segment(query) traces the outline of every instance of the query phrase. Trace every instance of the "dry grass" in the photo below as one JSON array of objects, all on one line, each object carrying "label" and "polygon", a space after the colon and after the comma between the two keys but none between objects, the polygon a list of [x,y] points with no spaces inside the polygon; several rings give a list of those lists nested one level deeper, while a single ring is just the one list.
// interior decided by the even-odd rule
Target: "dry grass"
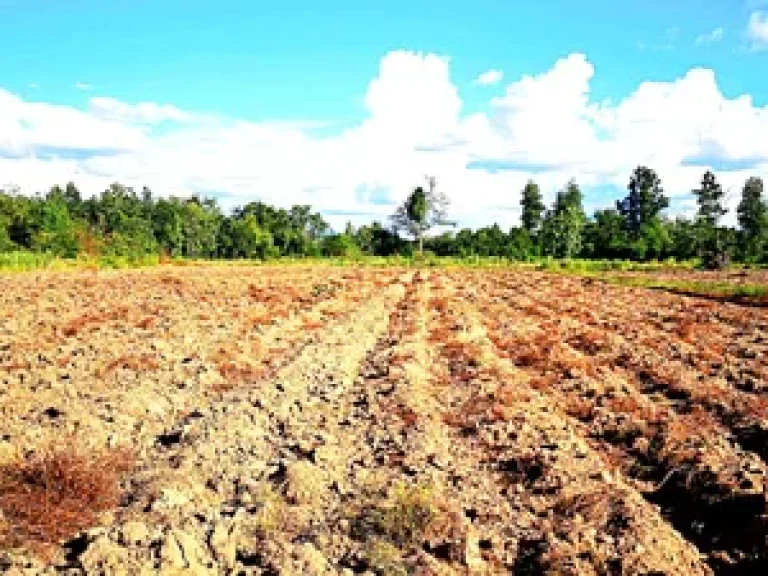
[{"label": "dry grass", "polygon": [[438,506],[435,494],[430,487],[402,483],[394,486],[390,498],[382,502],[373,502],[362,508],[358,517],[353,520],[353,534],[364,541],[373,538],[382,538],[401,549],[416,546],[422,542],[428,529],[438,516]]},{"label": "dry grass", "polygon": [[48,553],[53,545],[69,539],[98,523],[100,515],[115,508],[120,500],[120,477],[134,466],[133,454],[127,449],[91,452],[76,448],[79,442],[72,437],[26,455],[21,455],[0,466],[0,548],[26,548],[42,554]]}]

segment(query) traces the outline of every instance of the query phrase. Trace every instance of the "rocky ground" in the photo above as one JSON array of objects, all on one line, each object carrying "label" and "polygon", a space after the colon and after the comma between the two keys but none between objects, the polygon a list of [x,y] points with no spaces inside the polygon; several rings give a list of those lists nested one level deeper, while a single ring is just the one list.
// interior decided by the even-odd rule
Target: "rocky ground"
[{"label": "rocky ground", "polygon": [[757,309],[540,273],[309,267],[197,266],[114,272],[62,272],[0,276],[0,502],[0,571],[16,574],[768,574],[768,312]]}]

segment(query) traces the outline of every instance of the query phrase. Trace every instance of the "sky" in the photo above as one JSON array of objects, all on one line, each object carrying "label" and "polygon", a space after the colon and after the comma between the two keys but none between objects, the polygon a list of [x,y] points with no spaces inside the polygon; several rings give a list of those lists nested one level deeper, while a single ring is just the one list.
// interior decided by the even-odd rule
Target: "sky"
[{"label": "sky", "polygon": [[72,180],[89,196],[116,181],[164,196],[198,194],[217,198],[224,209],[258,199],[283,206],[307,202],[337,227],[385,219],[412,189],[432,174],[451,201],[452,219],[472,227],[498,222],[504,227],[518,224],[520,192],[530,178],[539,183],[547,201],[573,177],[583,188],[587,210],[611,206],[624,195],[631,171],[641,163],[656,169],[672,202],[671,213],[686,213],[695,207],[690,193],[708,167],[716,172],[733,208],[747,176],[768,174],[768,0],[587,1],[514,0],[354,2],[203,0],[0,0],[0,186],[15,186],[29,195]]}]

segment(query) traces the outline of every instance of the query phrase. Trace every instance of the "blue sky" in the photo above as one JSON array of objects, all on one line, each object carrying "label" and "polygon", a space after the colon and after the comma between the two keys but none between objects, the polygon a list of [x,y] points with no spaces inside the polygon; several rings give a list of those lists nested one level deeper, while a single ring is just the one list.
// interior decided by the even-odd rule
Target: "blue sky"
[{"label": "blue sky", "polygon": [[[768,75],[764,74],[765,56],[735,57],[744,44],[743,29],[753,3],[736,0],[627,1],[597,0],[575,3],[567,1],[390,1],[385,3],[335,0],[278,2],[274,1],[128,0],[0,0],[0,20],[2,27],[0,77],[8,89],[29,95],[29,83],[39,84],[52,102],[76,103],[84,98],[72,85],[83,81],[126,101],[155,100],[171,102],[185,109],[224,111],[235,116],[257,120],[300,117],[357,121],[364,116],[362,96],[378,58],[391,50],[406,49],[451,55],[456,83],[467,84],[484,69],[501,68],[509,78],[546,70],[554,60],[576,50],[586,53],[600,73],[591,87],[595,98],[622,98],[645,79],[673,80],[695,65],[718,70],[720,86],[726,95],[752,93],[759,105],[768,100]],[[719,27],[730,32],[716,47],[696,46],[695,38]],[[469,91],[466,106],[473,110],[483,105],[483,90]],[[313,101],[306,102],[308,87]]]},{"label": "blue sky", "polygon": [[[755,0],[606,1],[490,1],[357,2],[333,0],[318,2],[131,0],[0,0],[0,87],[24,103],[40,102],[89,114],[95,97],[105,97],[130,105],[145,102],[170,105],[185,112],[253,123],[317,121],[318,125],[305,127],[303,134],[319,139],[334,138],[361,125],[373,115],[366,97],[386,55],[402,49],[420,57],[431,53],[446,59],[450,80],[460,96],[460,120],[477,113],[493,117],[492,99],[503,97],[507,86],[526,75],[541,76],[571,54],[583,54],[594,71],[588,80],[588,102],[618,106],[645,82],[675,83],[696,67],[713,71],[718,92],[726,102],[746,93],[756,114],[768,103],[768,52],[756,37],[748,37],[750,19],[768,10],[768,5]],[[486,86],[476,83],[478,76],[489,69],[504,73],[500,83]],[[536,164],[549,164],[548,160],[526,158],[517,172],[536,174]],[[736,169],[746,163],[742,153],[712,160],[722,167],[732,160]],[[750,168],[761,167],[761,152],[750,150]],[[603,181],[593,188],[600,198],[611,195]],[[78,145],[61,154],[60,162],[78,155]],[[482,164],[486,159],[468,151],[470,162]],[[39,150],[68,146],[44,141]],[[519,166],[519,150],[504,160]],[[357,182],[350,193],[359,185],[380,187],[386,184]],[[226,189],[224,180],[205,187]],[[144,137],[161,134],[156,126],[150,134],[144,127]],[[360,211],[363,206],[330,209]],[[501,155],[493,154],[486,160],[493,163]]]}]

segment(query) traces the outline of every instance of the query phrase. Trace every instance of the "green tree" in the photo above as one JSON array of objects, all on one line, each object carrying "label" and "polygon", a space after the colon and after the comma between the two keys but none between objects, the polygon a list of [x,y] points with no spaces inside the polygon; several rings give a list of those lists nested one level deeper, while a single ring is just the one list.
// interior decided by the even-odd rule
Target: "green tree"
[{"label": "green tree", "polygon": [[572,258],[578,256],[582,248],[582,235],[586,222],[586,216],[583,209],[581,190],[572,179],[567,185],[565,189],[558,192],[553,207],[547,213],[542,224],[542,244],[545,254],[561,258]]},{"label": "green tree", "polygon": [[630,242],[629,235],[624,217],[615,209],[596,210],[591,221],[586,224],[584,232],[584,251],[589,257],[601,259],[628,258],[630,250],[629,246]]},{"label": "green tree", "polygon": [[209,258],[216,254],[218,231],[220,223],[220,214],[214,201],[210,200],[201,201],[198,197],[193,197],[184,202],[183,226],[184,236],[184,256],[190,258]]},{"label": "green tree", "polygon": [[714,174],[708,169],[702,177],[700,187],[692,191],[697,200],[698,208],[696,219],[698,234],[698,246],[703,265],[708,268],[721,268],[726,265],[729,257],[726,242],[726,236],[718,225],[720,218],[728,212],[722,205],[724,193]]},{"label": "green tree", "polygon": [[34,203],[32,214],[34,230],[32,241],[32,246],[35,250],[43,252],[50,252],[56,255],[66,257],[73,257],[77,255],[78,245],[75,224],[70,215],[62,191],[59,187],[54,187],[45,198],[37,199]]},{"label": "green tree", "polygon": [[322,251],[325,256],[333,257],[348,258],[357,257],[360,253],[360,249],[356,243],[354,235],[347,230],[344,234],[333,234],[328,236],[324,239]]},{"label": "green tree", "polygon": [[721,186],[717,181],[716,176],[711,171],[707,170],[702,177],[700,188],[693,190],[693,194],[696,196],[698,206],[697,221],[705,228],[712,229],[716,227],[721,217],[728,212],[722,205],[724,194]]},{"label": "green tree", "polygon": [[740,227],[739,252],[742,259],[749,262],[757,261],[762,259],[768,238],[768,206],[763,196],[764,189],[762,178],[752,177],[745,182],[742,192],[742,196],[737,209],[738,222]]},{"label": "green tree", "polygon": [[536,255],[537,251],[532,235],[526,230],[522,228],[512,228],[507,236],[507,239],[503,255],[509,259],[521,261],[529,261]]},{"label": "green tree", "polygon": [[24,249],[31,250],[35,231],[35,225],[33,221],[33,199],[27,197],[20,194],[18,188],[0,189],[0,213],[5,217],[7,234],[14,249]]},{"label": "green tree", "polygon": [[641,235],[642,228],[658,218],[662,211],[669,206],[669,199],[664,195],[660,180],[655,171],[645,166],[638,166],[631,175],[628,187],[628,194],[624,199],[617,202],[617,210],[624,217],[626,227],[634,240]]},{"label": "green tree", "polygon": [[671,240],[668,228],[660,218],[655,218],[641,227],[640,234],[638,238],[630,242],[630,249],[631,257],[638,260],[660,259],[667,255],[671,246]]},{"label": "green tree", "polygon": [[374,221],[372,224],[362,226],[356,231],[355,240],[357,244],[364,253],[379,256],[388,256],[398,253],[402,253],[405,247],[403,241],[399,238],[397,234],[390,229],[386,228],[378,221]]},{"label": "green tree", "polygon": [[417,240],[419,253],[423,253],[424,237],[425,233],[437,226],[452,224],[446,221],[447,211],[449,203],[447,197],[436,189],[436,178],[427,176],[428,190],[417,186],[391,218],[396,230],[405,230]]},{"label": "green tree", "polygon": [[542,223],[543,215],[546,209],[539,186],[534,181],[528,181],[523,190],[521,199],[522,213],[522,228],[532,236],[537,233]]},{"label": "green tree", "polygon": [[255,258],[264,260],[278,256],[279,252],[269,231],[262,228],[253,214],[247,214],[242,217],[230,219],[229,252],[228,256],[232,258]]},{"label": "green tree", "polygon": [[83,202],[81,194],[79,190],[73,182],[68,182],[63,190],[62,195],[70,214],[74,218],[83,218],[85,215],[83,209]]},{"label": "green tree", "polygon": [[670,246],[669,253],[679,259],[684,260],[694,259],[697,255],[697,235],[696,224],[690,220],[680,216],[671,221],[666,223],[666,227],[670,240]]},{"label": "green tree", "polygon": [[178,257],[182,255],[184,244],[184,223],[185,219],[183,206],[179,200],[174,198],[166,199],[160,198],[154,206],[152,217],[152,224],[153,232],[161,250],[165,251],[169,255],[173,257]]}]

